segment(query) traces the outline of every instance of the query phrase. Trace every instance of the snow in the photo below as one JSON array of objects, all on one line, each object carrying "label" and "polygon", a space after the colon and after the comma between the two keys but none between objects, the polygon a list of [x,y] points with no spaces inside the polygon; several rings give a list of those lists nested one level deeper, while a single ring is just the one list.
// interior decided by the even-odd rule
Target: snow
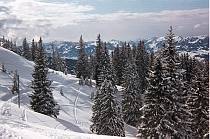
[{"label": "snow", "polygon": [[[13,139],[20,138],[26,139],[31,138],[31,139],[36,138],[59,138],[88,139],[96,139],[100,138],[109,139],[120,138],[118,137],[102,136],[91,134],[89,128],[91,123],[90,120],[92,112],[91,110],[92,104],[90,97],[91,93],[95,91],[95,87],[83,86],[78,85],[79,80],[74,76],[69,74],[65,75],[59,71],[49,70],[49,79],[53,81],[52,85],[53,89],[53,94],[55,99],[61,107],[60,114],[57,119],[52,118],[32,111],[30,108],[30,101],[29,97],[28,97],[32,90],[30,88],[34,63],[29,61],[14,53],[1,47],[0,48],[0,65],[4,63],[7,73],[0,72],[0,134],[0,138],[9,138]],[[19,109],[17,105],[17,96],[12,94],[10,90],[12,83],[12,79],[13,73],[17,69],[20,76],[21,109]],[[136,128],[126,125],[126,134],[127,138],[135,136],[137,131]],[[60,95],[60,91],[61,87],[63,90],[64,96]]]},{"label": "snow", "polygon": [[159,41],[164,41],[165,39],[164,35],[163,37],[160,37],[156,40]]},{"label": "snow", "polygon": [[193,41],[188,42],[192,44],[193,44],[198,42],[200,39],[199,38]]}]

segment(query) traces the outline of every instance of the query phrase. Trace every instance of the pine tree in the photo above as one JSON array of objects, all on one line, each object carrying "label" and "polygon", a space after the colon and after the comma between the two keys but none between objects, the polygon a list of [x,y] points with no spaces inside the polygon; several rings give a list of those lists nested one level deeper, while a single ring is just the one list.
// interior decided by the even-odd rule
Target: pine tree
[{"label": "pine tree", "polygon": [[59,110],[58,105],[55,101],[50,87],[51,83],[52,82],[48,80],[47,76],[48,72],[48,68],[46,67],[46,63],[45,58],[44,49],[42,45],[42,41],[41,38],[40,38],[38,47],[36,51],[36,55],[37,53],[35,60],[34,72],[32,75],[33,79],[32,84],[32,88],[33,90],[32,95],[30,95],[31,100],[30,105],[31,103],[31,108],[36,112],[37,112],[50,116],[57,117],[58,113],[59,115]]},{"label": "pine tree", "polygon": [[16,45],[16,43],[12,44],[12,51],[17,54],[18,54],[18,49]]},{"label": "pine tree", "polygon": [[96,59],[94,55],[90,55],[89,62],[88,67],[89,65],[89,73],[91,78],[89,79],[94,79],[95,75],[95,71],[96,67],[95,69],[96,65]]},{"label": "pine tree", "polygon": [[[158,86],[154,86],[153,84],[150,79],[150,84],[149,89],[147,93],[145,93],[145,104],[142,110],[143,112],[142,123],[140,124],[139,135],[143,135],[145,137],[150,137],[152,136],[156,138],[184,138],[189,137],[190,130],[187,124],[188,112],[185,108],[186,90],[185,86],[182,82],[182,71],[179,67],[179,58],[177,54],[176,55],[174,35],[172,31],[172,27],[170,27],[169,32],[166,37],[166,44],[162,51],[160,58],[162,65],[162,71],[159,75],[160,80]],[[153,94],[156,99],[152,100]],[[157,91],[155,92],[154,88],[157,88]],[[154,118],[158,118],[155,122]],[[154,110],[158,108],[158,111]],[[159,89],[156,87],[160,86]]]},{"label": "pine tree", "polygon": [[88,58],[85,52],[85,48],[83,38],[82,40],[82,35],[81,35],[79,43],[80,46],[79,55],[76,68],[76,73],[78,78],[79,78],[83,77],[84,79],[89,77],[90,76],[88,72]]},{"label": "pine tree", "polygon": [[142,41],[140,41],[138,48],[137,46],[136,55],[136,62],[135,60],[136,68],[137,72],[140,79],[139,91],[141,92],[138,92],[142,95],[143,95],[147,87],[147,81],[148,73],[148,69],[149,63],[148,65],[149,60],[148,59],[148,55],[146,51],[144,46],[144,42]]},{"label": "pine tree", "polygon": [[35,61],[35,58],[36,46],[33,38],[31,46],[31,55],[32,61]]},{"label": "pine tree", "polygon": [[23,51],[22,56],[29,60],[31,60],[30,50],[29,45],[26,39],[27,38],[24,38],[22,46]]},{"label": "pine tree", "polygon": [[125,136],[124,122],[123,121],[121,115],[121,111],[115,96],[117,92],[117,90],[113,83],[113,81],[106,79],[105,79],[101,86],[97,91],[97,93],[94,99],[94,104],[92,108],[93,112],[92,119],[93,124],[90,126],[92,132],[101,135],[120,136]]},{"label": "pine tree", "polygon": [[167,99],[165,96],[163,88],[163,74],[162,65],[159,59],[157,62],[154,66],[154,70],[155,71],[151,72],[149,82],[148,89],[145,93],[144,100],[144,106],[142,110],[143,111],[143,115],[141,118],[141,123],[139,127],[139,134],[136,136],[148,138],[147,137],[158,139],[159,138],[165,138],[166,136],[166,134],[164,130],[166,128],[164,122],[164,116],[166,112],[167,103],[165,103],[165,99]]},{"label": "pine tree", "polygon": [[154,53],[153,50],[150,54],[149,59],[149,70],[152,70],[154,63]]},{"label": "pine tree", "polygon": [[101,72],[102,66],[101,62],[102,58],[101,59],[102,55],[102,51],[103,51],[101,38],[100,35],[100,33],[97,37],[96,44],[96,52],[95,56],[96,60],[95,73],[95,77],[94,78],[96,81],[96,86],[100,86],[101,82],[102,83],[99,78]]},{"label": "pine tree", "polygon": [[140,109],[142,105],[140,101],[138,100],[139,92],[139,77],[136,71],[136,66],[134,62],[129,60],[127,60],[127,62],[124,73],[123,77],[124,81],[125,81],[123,85],[125,89],[124,89],[122,97],[122,106],[123,118],[125,122],[126,123],[135,127],[137,126],[141,115]]},{"label": "pine tree", "polygon": [[100,105],[101,107],[100,123],[98,135],[99,134],[103,135],[120,136],[125,136],[125,132],[124,125],[121,115],[121,112],[117,102],[116,103],[116,98],[115,94],[117,93],[117,89],[116,88],[113,84],[112,81],[105,79],[101,86],[100,91],[99,93],[102,94],[101,98],[101,102],[104,102]]},{"label": "pine tree", "polygon": [[121,110],[117,101],[116,98],[117,89],[115,85],[114,75],[113,74],[108,53],[108,52],[105,45],[103,50],[101,50],[102,54],[100,58],[101,58],[102,61],[100,62],[101,66],[99,70],[100,72],[98,76],[98,79],[99,83],[97,87],[97,90],[96,95],[94,98],[94,104],[92,108],[93,111],[92,120],[93,123],[90,128],[92,132],[98,134],[102,135],[121,136],[125,136],[124,123],[122,119],[121,112]]},{"label": "pine tree", "polygon": [[119,85],[121,84],[122,78],[122,70],[120,60],[120,50],[118,45],[114,50],[112,60],[113,68],[115,76],[116,74],[116,78],[115,81],[116,79],[116,84]]},{"label": "pine tree", "polygon": [[120,60],[119,70],[120,68],[120,74],[122,74],[118,77],[119,79],[119,81],[120,85],[124,83],[125,82],[123,79],[124,72],[123,74],[126,65],[127,59],[126,43],[124,43],[124,44],[121,48],[119,62]]},{"label": "pine tree", "polygon": [[52,53],[51,57],[48,57],[48,61],[47,66],[52,69],[57,71],[61,71],[62,72],[66,75],[68,71],[67,72],[67,68],[66,64],[65,59],[62,59],[57,49],[54,48],[54,46],[52,46]]},{"label": "pine tree", "polygon": [[190,118],[189,117],[189,121],[191,125],[192,133],[192,138],[197,139],[203,139],[206,134],[208,134],[209,130],[209,86],[209,73],[208,64],[207,64],[203,67],[198,67],[199,65],[197,60],[194,68],[193,69],[193,75],[194,75],[191,82],[191,87],[189,93],[190,91],[189,97],[187,101],[187,106],[189,110],[192,114]]}]

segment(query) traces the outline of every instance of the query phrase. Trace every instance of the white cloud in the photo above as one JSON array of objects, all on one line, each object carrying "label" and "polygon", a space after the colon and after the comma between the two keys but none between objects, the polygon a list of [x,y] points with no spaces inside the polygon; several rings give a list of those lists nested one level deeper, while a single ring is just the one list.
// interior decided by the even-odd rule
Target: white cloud
[{"label": "white cloud", "polygon": [[200,27],[201,25],[202,24],[198,24],[194,25],[194,27],[195,29]]},{"label": "white cloud", "polygon": [[[87,39],[95,39],[96,34],[100,32],[103,34],[104,38],[109,39],[115,38],[118,39],[132,39],[140,37],[149,37],[159,35],[163,35],[169,25],[175,26],[177,33],[181,33],[178,35],[184,35],[191,34],[196,35],[201,33],[205,34],[208,27],[208,9],[180,10],[155,12],[139,13],[135,13],[124,11],[119,11],[114,13],[100,14],[93,13],[94,11],[94,7],[90,5],[80,5],[77,3],[59,3],[36,0],[0,0],[0,35],[3,34],[13,38],[15,37],[24,37],[26,36],[30,38],[41,35],[42,36],[49,40],[57,39],[64,40],[77,40],[80,34],[86,35]],[[197,28],[203,23],[207,24],[203,24],[201,30],[192,30],[193,28]]]}]

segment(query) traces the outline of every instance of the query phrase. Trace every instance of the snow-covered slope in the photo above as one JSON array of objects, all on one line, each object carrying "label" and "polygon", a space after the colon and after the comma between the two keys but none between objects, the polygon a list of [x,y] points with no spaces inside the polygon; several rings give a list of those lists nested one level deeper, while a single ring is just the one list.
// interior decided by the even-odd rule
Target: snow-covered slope
[{"label": "snow-covered slope", "polygon": [[[179,53],[187,52],[193,56],[195,56],[199,58],[208,58],[209,44],[209,36],[196,36],[186,37],[176,36],[175,38],[177,42],[176,46]],[[52,53],[52,46],[57,47],[58,50],[62,56],[71,59],[77,59],[78,53],[78,42],[57,41],[56,41],[52,41],[54,42],[46,43],[45,42],[45,46],[47,50],[47,52]],[[149,51],[157,51],[158,49],[163,47],[163,42],[164,44],[165,38],[163,37],[152,37],[154,38],[144,40],[146,49]],[[96,43],[93,41],[88,41],[90,42],[85,42],[85,49],[88,55],[90,55],[94,53],[95,51]],[[109,51],[113,51],[115,47],[119,46],[121,47],[124,43],[124,42],[117,40],[112,40],[107,42],[107,47]],[[138,42],[139,44],[139,40],[135,40],[137,41],[130,41],[131,46],[137,45]]]},{"label": "snow-covered slope", "polygon": [[[78,85],[78,80],[75,76],[71,75],[64,75],[63,73],[50,70],[49,78],[53,81],[52,85],[53,89],[53,94],[61,109],[60,114],[57,119],[52,118],[32,111],[30,108],[29,103],[30,102],[29,95],[31,92],[30,86],[32,77],[31,76],[33,69],[34,63],[29,61],[14,53],[1,47],[0,48],[0,64],[4,64],[7,71],[7,73],[0,72],[0,134],[0,138],[15,138],[22,137],[26,139],[31,138],[71,138],[75,139],[79,138],[83,139],[90,138],[96,139],[101,138],[114,138],[107,136],[99,136],[91,134],[89,130],[91,114],[91,109],[92,103],[90,97],[91,93],[95,91],[95,87],[83,86]],[[12,79],[13,73],[17,69],[20,76],[21,107],[21,110],[17,106],[17,96],[11,94],[10,90],[12,83]],[[136,129],[130,126],[126,126],[126,132],[127,136],[136,136]],[[62,87],[64,95],[63,97],[59,92]]]}]

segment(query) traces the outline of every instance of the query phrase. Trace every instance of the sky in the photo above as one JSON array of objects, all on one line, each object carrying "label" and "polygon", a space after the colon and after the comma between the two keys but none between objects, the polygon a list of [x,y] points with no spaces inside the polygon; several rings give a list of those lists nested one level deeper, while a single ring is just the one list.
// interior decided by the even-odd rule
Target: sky
[{"label": "sky", "polygon": [[171,25],[173,26],[175,35],[184,36],[209,35],[209,4],[208,0],[0,0],[0,35],[17,41],[26,37],[29,39],[35,38],[36,40],[41,35],[46,42],[55,40],[78,41],[80,36],[83,35],[83,39],[87,41],[96,39],[97,34],[101,34],[103,40],[107,41],[113,39],[121,40],[125,41],[139,39],[145,39],[153,37],[164,36]]}]

